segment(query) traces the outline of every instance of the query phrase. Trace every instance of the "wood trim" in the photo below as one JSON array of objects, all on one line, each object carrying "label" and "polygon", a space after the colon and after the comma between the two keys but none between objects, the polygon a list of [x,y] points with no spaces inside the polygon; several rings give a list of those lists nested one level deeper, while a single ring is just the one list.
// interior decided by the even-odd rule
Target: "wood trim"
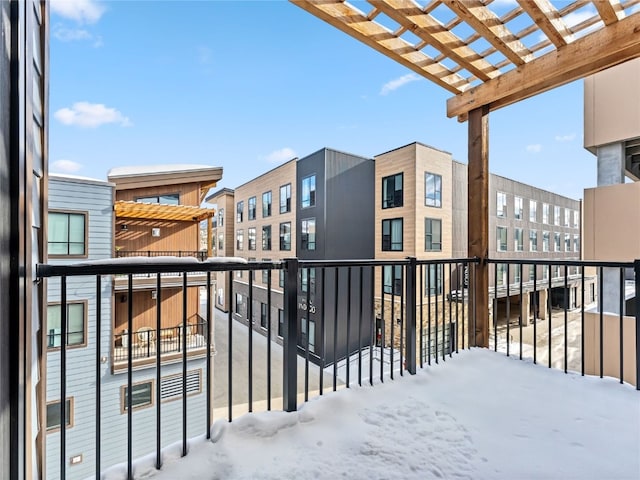
[{"label": "wood trim", "polygon": [[[59,399],[55,400],[47,401],[45,405],[44,421],[43,424],[46,434],[58,432],[60,431],[63,420],[61,418],[61,422],[59,426],[51,428],[46,427],[47,423],[46,414],[46,407],[53,404],[62,402]],[[75,425],[74,421],[75,405],[75,399],[72,395],[65,398],[69,401],[69,424],[65,429],[70,429]]]},{"label": "wood trim", "polygon": [[619,0],[597,0],[592,2],[597,10],[605,25],[610,25],[625,17],[624,16],[624,12],[621,7]]},{"label": "wood trim", "polygon": [[588,35],[498,77],[447,100],[447,117],[464,116],[472,110],[488,104],[492,110],[503,107],[559,86],[584,77],[640,56],[640,14],[634,14],[607,27]]},{"label": "wood trim", "polygon": [[[82,255],[50,254],[48,254],[48,258],[59,259],[84,259],[88,258],[89,243],[89,212],[87,211],[66,210],[58,209],[48,210],[48,215],[52,213],[73,214],[84,215],[85,219],[84,237],[84,241],[85,253]],[[47,254],[48,252],[48,237],[47,239]],[[43,224],[43,229],[48,230],[48,225],[45,229]]]},{"label": "wood trim", "polygon": [[558,11],[549,0],[518,0],[518,3],[521,7],[534,21],[546,35],[557,49],[569,43],[573,42],[574,38]]},{"label": "wood trim", "polygon": [[[70,350],[87,347],[88,343],[88,302],[87,298],[82,300],[73,300],[67,302],[67,306],[74,304],[83,304],[83,314],[84,318],[83,323],[83,338],[84,340],[82,344],[67,345],[66,350]],[[47,313],[45,310],[44,320],[43,325],[44,324],[43,332],[44,342],[46,352],[55,352],[61,350],[61,347],[48,347],[47,337],[48,339],[47,320]],[[61,302],[51,302],[46,304],[46,307],[61,305]],[[67,320],[68,322],[68,315]]]},{"label": "wood trim", "polygon": [[[155,405],[155,379],[151,378],[153,379],[143,380],[132,383],[132,388],[137,385],[148,383],[152,384],[151,385],[151,401],[149,404],[137,406],[132,406],[132,412],[152,407]],[[120,414],[126,414],[127,412],[125,405],[125,389],[129,386],[126,384],[120,386]]]}]

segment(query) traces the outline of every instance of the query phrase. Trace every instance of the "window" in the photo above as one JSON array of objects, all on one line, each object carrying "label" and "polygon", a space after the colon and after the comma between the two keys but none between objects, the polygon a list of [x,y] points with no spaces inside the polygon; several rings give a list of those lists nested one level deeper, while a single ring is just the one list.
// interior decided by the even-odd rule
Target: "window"
[{"label": "window", "polygon": [[[153,381],[146,381],[132,385],[132,390],[131,405],[133,410],[134,410],[153,405]],[[127,385],[123,385],[121,389],[122,394],[121,395],[122,400],[121,413],[127,412],[128,406],[128,400],[129,390]]]},{"label": "window", "polygon": [[244,201],[241,201],[237,202],[237,209],[236,211],[237,215],[236,220],[239,224],[240,223],[244,220],[243,219]]},{"label": "window", "polygon": [[301,289],[302,293],[307,293],[308,289],[311,293],[315,293],[315,279],[316,277],[315,272],[315,268],[300,268],[301,283]]},{"label": "window", "polygon": [[218,236],[218,249],[220,253],[223,250],[224,246],[224,234],[222,233],[221,232]]},{"label": "window", "polygon": [[382,209],[397,207],[401,207],[403,204],[403,173],[397,174],[383,178],[382,183]]},{"label": "window", "polygon": [[[46,428],[47,432],[60,429],[61,423],[61,404],[60,399],[56,401],[48,402],[46,406]],[[66,399],[65,404],[65,425],[67,429],[73,426],[73,405],[74,407],[73,397],[71,397]]]},{"label": "window", "polygon": [[555,232],[554,235],[554,251],[558,252],[561,251],[561,239],[560,234],[559,232]]},{"label": "window", "polygon": [[571,235],[567,233],[566,232],[564,236],[565,244],[565,250],[566,252],[570,252],[571,250]]},{"label": "window", "polygon": [[536,222],[537,220],[537,202],[533,200],[529,200],[529,221],[532,222]]},{"label": "window", "polygon": [[262,214],[263,218],[265,218],[271,216],[272,206],[272,193],[273,192],[269,191],[262,194]]},{"label": "window", "polygon": [[514,283],[519,283],[521,278],[520,271],[521,265],[514,265]]},{"label": "window", "polygon": [[75,213],[49,212],[48,219],[48,252],[50,256],[87,256],[86,239],[87,217],[87,213]]},{"label": "window", "polygon": [[218,227],[223,227],[224,225],[224,209],[219,209],[218,214]]},{"label": "window", "polygon": [[243,298],[241,294],[237,293],[235,295],[235,310],[236,314],[240,315],[241,313],[241,309],[243,301]]},{"label": "window", "polygon": [[550,232],[547,231],[543,231],[543,252],[549,252],[550,250]]},{"label": "window", "polygon": [[255,220],[256,218],[256,197],[254,196],[255,197],[250,197],[248,200],[248,220]]},{"label": "window", "polygon": [[[182,394],[183,378],[182,374],[173,374],[161,378],[160,385],[160,399],[163,401],[168,401],[182,398]],[[202,393],[202,369],[198,369],[189,371],[188,370],[186,377],[186,388],[187,396]]]},{"label": "window", "polygon": [[300,344],[303,348],[308,348],[309,351],[315,353],[315,321],[312,319],[302,318],[300,328],[301,335]]},{"label": "window", "polygon": [[553,278],[558,278],[561,276],[560,273],[560,266],[556,265],[554,265],[553,268]]},{"label": "window", "polygon": [[507,228],[498,226],[496,229],[497,247],[497,251],[507,251]]},{"label": "window", "polygon": [[545,203],[543,203],[543,224],[549,224],[550,205]]},{"label": "window", "polygon": [[395,219],[382,220],[382,251],[403,251],[403,218],[397,218]]},{"label": "window", "polygon": [[554,206],[554,225],[560,226],[560,207],[558,206]]},{"label": "window", "polygon": [[280,187],[280,213],[286,213],[291,211],[291,184],[287,184]]},{"label": "window", "polygon": [[244,233],[242,229],[236,231],[236,249],[239,250],[243,250],[244,246]]},{"label": "window", "polygon": [[441,220],[439,219],[425,218],[425,251],[442,251]]},{"label": "window", "polygon": [[435,207],[441,207],[442,199],[442,177],[439,175],[427,172],[425,174],[425,205]]},{"label": "window", "polygon": [[579,228],[579,211],[575,210],[573,212],[573,227],[575,228]]},{"label": "window", "polygon": [[402,295],[402,265],[385,265],[383,268],[383,272],[384,280],[383,289],[384,293],[396,295]]},{"label": "window", "polygon": [[173,194],[168,194],[151,196],[137,197],[135,199],[136,202],[141,203],[148,203],[168,205],[179,205],[179,196],[178,192]]},{"label": "window", "polygon": [[514,235],[514,250],[517,251],[523,251],[523,229],[521,228],[515,228]]},{"label": "window", "polygon": [[289,251],[291,250],[291,222],[280,223],[280,230],[279,234],[280,238],[280,250]]},{"label": "window", "polygon": [[[85,310],[85,302],[80,302],[76,303],[67,303],[66,336],[66,346],[85,346],[85,327],[86,323]],[[47,348],[57,348],[61,347],[62,337],[61,305],[57,304],[47,306]]]},{"label": "window", "polygon": [[262,249],[266,251],[270,251],[272,243],[271,238],[272,238],[271,233],[271,225],[267,225],[269,226],[263,226],[262,229]]},{"label": "window", "polygon": [[252,228],[248,228],[248,250],[256,250],[256,228],[254,227],[250,227]]},{"label": "window", "polygon": [[530,244],[530,251],[535,252],[537,251],[537,231],[535,230],[530,230],[530,236],[529,234]]},{"label": "window", "polygon": [[306,219],[302,220],[301,225],[301,249],[309,251],[316,249],[316,224],[315,217],[311,219]]},{"label": "window", "polygon": [[260,305],[260,313],[261,311],[260,318],[260,324],[262,328],[266,329],[267,327],[267,321],[268,313],[267,304],[261,302]]},{"label": "window", "polygon": [[549,265],[543,265],[542,268],[542,279],[548,279],[549,277]]},{"label": "window", "polygon": [[316,175],[312,175],[307,177],[302,180],[302,186],[301,207],[304,208],[315,206],[316,184]]},{"label": "window", "polygon": [[425,274],[426,278],[425,285],[425,292],[430,295],[438,295],[442,294],[443,272],[444,266],[441,264],[434,264],[432,265],[427,265],[426,273]]},{"label": "window", "polygon": [[534,280],[536,266],[534,265],[530,265],[528,266],[529,274],[529,281],[533,282]]},{"label": "window", "polygon": [[574,245],[574,250],[575,252],[579,252],[580,250],[580,244],[579,235],[574,235],[573,239]]},{"label": "window", "polygon": [[505,264],[500,263],[496,264],[496,280],[495,285],[498,286],[503,286],[507,284],[507,271],[508,265],[506,264]]},{"label": "window", "polygon": [[506,217],[506,206],[507,204],[506,193],[501,192],[497,192],[496,197],[496,215],[499,217]]},{"label": "window", "polygon": [[523,219],[523,199],[520,197],[515,196],[514,199],[514,215],[515,219],[519,219],[519,220]]},{"label": "window", "polygon": [[278,269],[279,275],[279,286],[280,288],[284,288],[285,284],[285,275],[284,270],[280,269],[279,271]]},{"label": "window", "polygon": [[[266,285],[269,283],[269,273],[272,271],[268,269],[263,269],[262,272],[262,283]],[[263,258],[262,261],[265,262],[271,262],[271,259],[265,258]]]},{"label": "window", "polygon": [[571,214],[572,210],[568,209],[570,208],[565,208],[564,211],[564,225],[565,227],[569,227],[570,226]]},{"label": "window", "polygon": [[283,337],[284,317],[284,313],[283,309],[278,309],[278,324],[277,335],[282,338]]}]

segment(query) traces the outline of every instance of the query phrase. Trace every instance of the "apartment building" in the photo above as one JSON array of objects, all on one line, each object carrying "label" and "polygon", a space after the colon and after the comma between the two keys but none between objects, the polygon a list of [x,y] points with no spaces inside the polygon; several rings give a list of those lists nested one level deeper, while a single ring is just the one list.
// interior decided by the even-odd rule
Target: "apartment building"
[{"label": "apartment building", "polygon": [[[295,257],[304,260],[330,260],[374,257],[373,209],[373,194],[374,160],[326,148],[302,158],[291,160],[235,189],[235,247],[233,255],[249,260],[274,261]],[[325,282],[326,293],[324,299],[320,298],[319,274],[312,268],[300,270],[298,297],[299,344],[301,348],[309,347],[311,359],[316,362],[320,360],[318,352],[325,351],[325,362],[345,357],[347,351],[333,351],[334,335],[344,338],[349,334],[351,350],[357,348],[358,342],[370,342],[371,331],[363,331],[359,340],[356,325],[347,333],[346,310],[336,312],[327,306],[335,305],[335,275],[327,275]],[[282,270],[272,274],[264,271],[249,278],[249,272],[236,272],[234,279],[232,308],[236,319],[247,323],[250,310],[254,328],[266,334],[270,318],[273,340],[279,341],[284,322],[283,295],[285,280]],[[347,297],[347,270],[338,273],[338,282],[342,287],[336,295]],[[372,303],[366,300],[362,313],[369,319],[372,315]],[[372,280],[368,274],[363,277],[364,290],[369,292]],[[270,281],[272,294],[270,312],[268,308],[267,287]],[[249,309],[249,282],[253,290],[253,303]],[[351,283],[350,288],[359,289],[359,279]],[[354,294],[353,311],[359,311]],[[346,309],[347,300],[337,302]]]},{"label": "apartment building", "polygon": [[[375,157],[376,167],[376,258],[389,259],[402,259],[409,256],[425,259],[467,258],[467,166],[453,160],[450,153],[416,142],[387,152]],[[580,259],[581,233],[581,202],[492,174],[489,181],[490,209],[489,256],[493,258],[552,259]],[[564,272],[558,267],[549,272],[548,266],[537,266],[536,285],[537,293],[533,293],[533,267],[525,266],[522,273],[524,283],[523,310],[530,313],[523,320],[525,325],[535,312],[538,318],[544,318],[547,295],[551,295],[552,304],[560,306],[564,298]],[[520,268],[499,264],[490,273],[489,286],[495,312],[503,314],[507,300],[507,284],[512,285],[509,301],[519,305]],[[445,291],[460,289],[465,282],[466,273],[454,269],[451,274],[443,265],[433,265],[425,269],[423,302]],[[402,293],[401,281],[402,268],[388,266],[384,270],[375,285],[383,284],[384,293],[398,295]],[[577,270],[572,266],[569,271],[569,307],[579,306]],[[549,291],[549,275],[552,275],[552,287]]]},{"label": "apartment building", "polygon": [[[209,239],[212,256],[229,257],[234,256],[234,214],[235,210],[234,191],[228,188],[224,188],[215,192],[206,198],[207,203],[216,205],[217,213],[213,220],[211,239]],[[215,287],[215,307],[227,313],[229,308],[227,296],[224,294],[225,290],[225,285],[228,285],[229,277],[229,272],[214,272],[215,277],[214,281]]]}]

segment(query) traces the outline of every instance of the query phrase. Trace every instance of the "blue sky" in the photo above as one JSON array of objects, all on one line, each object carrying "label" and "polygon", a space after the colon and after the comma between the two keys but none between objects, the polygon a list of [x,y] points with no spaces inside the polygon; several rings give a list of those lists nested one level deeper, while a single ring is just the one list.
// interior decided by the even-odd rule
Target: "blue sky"
[{"label": "blue sky", "polygon": [[[223,179],[218,186],[233,188],[293,157],[303,157],[325,146],[369,157],[417,141],[451,152],[456,160],[467,162],[467,124],[446,117],[446,101],[450,93],[286,1],[136,1],[56,0],[51,7],[50,84],[50,171],[105,179],[109,169],[116,166],[195,163],[224,167]],[[575,198],[582,198],[582,189],[596,186],[596,158],[583,148],[583,83],[579,81],[490,114],[490,171]]]}]

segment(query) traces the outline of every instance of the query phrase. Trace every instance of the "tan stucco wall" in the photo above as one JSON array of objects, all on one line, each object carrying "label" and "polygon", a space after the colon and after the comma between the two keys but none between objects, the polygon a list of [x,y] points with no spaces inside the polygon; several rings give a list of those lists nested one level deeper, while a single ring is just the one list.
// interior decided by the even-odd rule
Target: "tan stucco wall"
[{"label": "tan stucco wall", "polygon": [[635,59],[586,78],[584,82],[584,147],[589,148],[634,138],[640,137],[640,88],[640,59]]},{"label": "tan stucco wall", "polygon": [[[603,376],[619,378],[620,374],[620,318],[615,315],[603,314],[603,329],[604,333],[603,340]],[[596,313],[585,313],[585,330],[584,337],[585,349],[584,353],[585,363],[585,375],[600,375],[600,315]],[[624,316],[623,321],[623,381],[636,386],[636,370],[635,317]]]},{"label": "tan stucco wall", "polygon": [[631,261],[640,258],[640,211],[638,207],[640,203],[640,182],[585,189],[584,194],[584,220],[583,251],[585,260],[612,261]]}]

